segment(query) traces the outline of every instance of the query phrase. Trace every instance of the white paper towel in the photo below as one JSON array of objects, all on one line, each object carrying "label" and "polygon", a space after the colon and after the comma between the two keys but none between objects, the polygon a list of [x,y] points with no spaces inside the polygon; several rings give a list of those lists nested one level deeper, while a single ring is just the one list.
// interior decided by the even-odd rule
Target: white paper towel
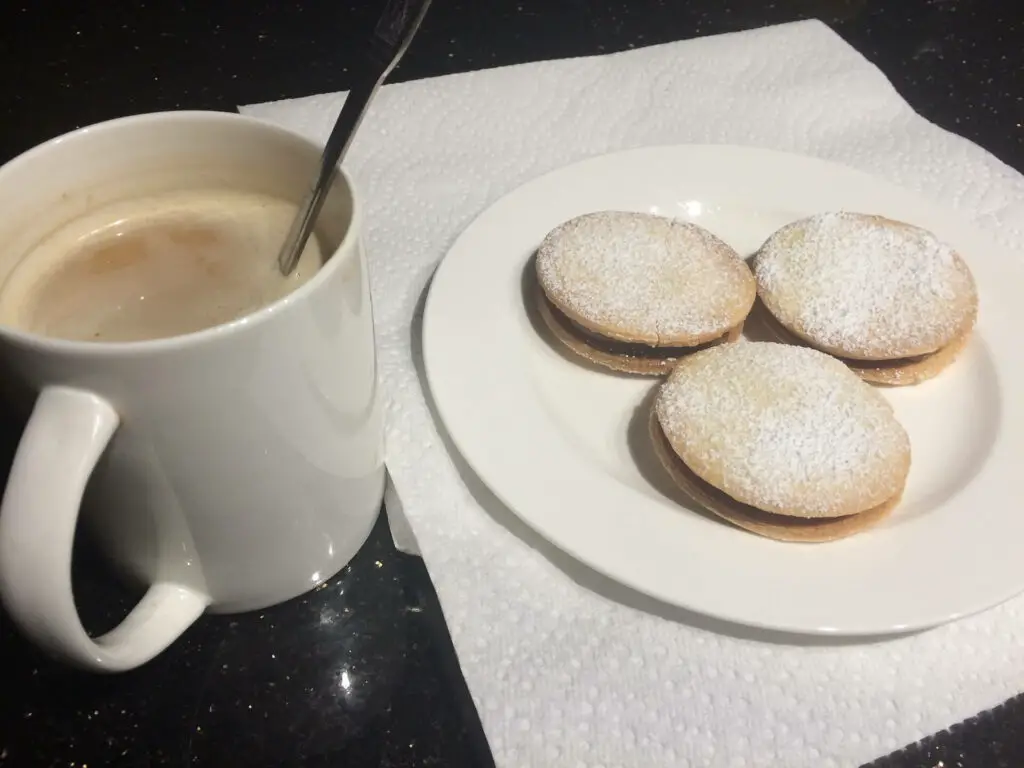
[{"label": "white paper towel", "polygon": [[[1017,251],[1024,249],[1024,178],[973,144],[937,128],[912,112],[881,73],[819,22],[806,22],[592,58],[539,63],[388,86],[379,95],[346,163],[366,199],[366,226],[384,386],[390,398],[387,463],[442,603],[463,669],[499,766],[852,766],[870,760],[977,713],[1024,689],[1024,603],[1018,600],[982,615],[914,637],[843,647],[787,644],[725,633],[720,625],[653,602],[603,579],[538,539],[460,469],[461,459],[447,452],[429,413],[414,365],[417,305],[435,263],[474,216],[510,189],[543,172],[588,156],[640,145],[703,142],[758,145],[810,154],[853,165],[956,207]],[[337,113],[343,96],[327,95],[242,109],[323,141]],[[955,569],[971,564],[951,562],[936,566]]]}]

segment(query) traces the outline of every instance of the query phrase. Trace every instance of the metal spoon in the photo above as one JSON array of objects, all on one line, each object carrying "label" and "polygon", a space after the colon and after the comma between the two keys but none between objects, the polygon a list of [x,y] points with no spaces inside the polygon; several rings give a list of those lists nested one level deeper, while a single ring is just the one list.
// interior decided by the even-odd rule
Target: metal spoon
[{"label": "metal spoon", "polygon": [[313,185],[300,208],[278,257],[278,267],[285,277],[293,271],[312,231],[339,163],[344,156],[377,90],[408,48],[430,5],[430,0],[389,0],[369,40],[362,73],[348,94],[323,151],[319,170]]}]

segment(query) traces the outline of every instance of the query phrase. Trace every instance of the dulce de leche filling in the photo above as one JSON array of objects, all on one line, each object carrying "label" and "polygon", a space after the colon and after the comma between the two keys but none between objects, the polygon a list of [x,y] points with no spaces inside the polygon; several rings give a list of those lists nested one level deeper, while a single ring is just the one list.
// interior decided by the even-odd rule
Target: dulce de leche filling
[{"label": "dulce de leche filling", "polygon": [[715,346],[729,340],[736,335],[737,329],[731,329],[718,338],[695,346],[660,346],[634,342],[625,342],[605,337],[584,327],[566,315],[542,295],[542,299],[553,319],[568,332],[580,339],[593,349],[613,355],[624,357],[670,360]]},{"label": "dulce de leche filling", "polygon": [[892,359],[888,360],[868,360],[839,357],[838,359],[850,367],[856,369],[887,369],[900,368],[926,360],[941,351],[941,349],[934,352],[916,356]]}]

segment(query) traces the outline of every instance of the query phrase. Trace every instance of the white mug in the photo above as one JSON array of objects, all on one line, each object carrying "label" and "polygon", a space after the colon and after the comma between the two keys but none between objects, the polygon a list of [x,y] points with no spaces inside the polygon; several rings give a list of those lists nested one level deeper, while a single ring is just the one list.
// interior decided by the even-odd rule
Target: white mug
[{"label": "white mug", "polygon": [[[359,206],[350,181],[340,172],[320,218],[328,241],[338,245],[318,273],[291,294],[236,321],[179,337],[124,343],[63,341],[0,326],[0,372],[5,406],[30,412],[11,470],[0,511],[0,596],[7,610],[26,635],[51,655],[87,669],[113,672],[137,667],[160,653],[205,611],[238,612],[263,608],[308,591],[343,568],[366,540],[380,509],[384,488],[383,431],[367,270],[359,235]],[[320,148],[300,137],[246,116],[212,112],[172,112],[124,118],[84,128],[34,148],[0,168],[0,281],[6,278],[20,254],[47,231],[103,204],[137,195],[199,186],[240,188],[298,200],[313,177]],[[80,509],[105,553],[120,570],[149,586],[144,597],[119,626],[96,639],[86,635],[74,605],[70,573],[72,544]]]}]

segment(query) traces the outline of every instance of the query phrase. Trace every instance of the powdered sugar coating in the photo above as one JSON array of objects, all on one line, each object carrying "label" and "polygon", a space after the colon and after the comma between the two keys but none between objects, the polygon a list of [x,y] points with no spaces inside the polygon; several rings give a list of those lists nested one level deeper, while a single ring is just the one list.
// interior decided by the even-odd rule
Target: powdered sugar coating
[{"label": "powdered sugar coating", "polygon": [[970,271],[957,252],[924,229],[876,216],[842,212],[822,214],[785,226],[768,239],[753,260],[759,295],[767,308],[790,331],[819,348],[840,356],[869,360],[888,360],[933,353],[972,327],[977,311],[976,289]]},{"label": "powdered sugar coating", "polygon": [[670,445],[693,472],[734,499],[764,511],[803,517],[832,517],[855,514],[877,506],[901,492],[910,466],[910,441],[885,398],[832,357],[812,349],[776,343],[743,341],[699,352],[683,360],[658,391],[655,413]]},{"label": "powdered sugar coating", "polygon": [[665,345],[694,345],[719,337],[742,322],[753,305],[757,288],[749,268],[732,248],[706,230],[694,224],[657,215],[631,212],[606,211],[582,215],[560,225],[547,235],[538,250],[536,265],[538,280],[549,300],[565,314],[587,329],[615,339]]}]

